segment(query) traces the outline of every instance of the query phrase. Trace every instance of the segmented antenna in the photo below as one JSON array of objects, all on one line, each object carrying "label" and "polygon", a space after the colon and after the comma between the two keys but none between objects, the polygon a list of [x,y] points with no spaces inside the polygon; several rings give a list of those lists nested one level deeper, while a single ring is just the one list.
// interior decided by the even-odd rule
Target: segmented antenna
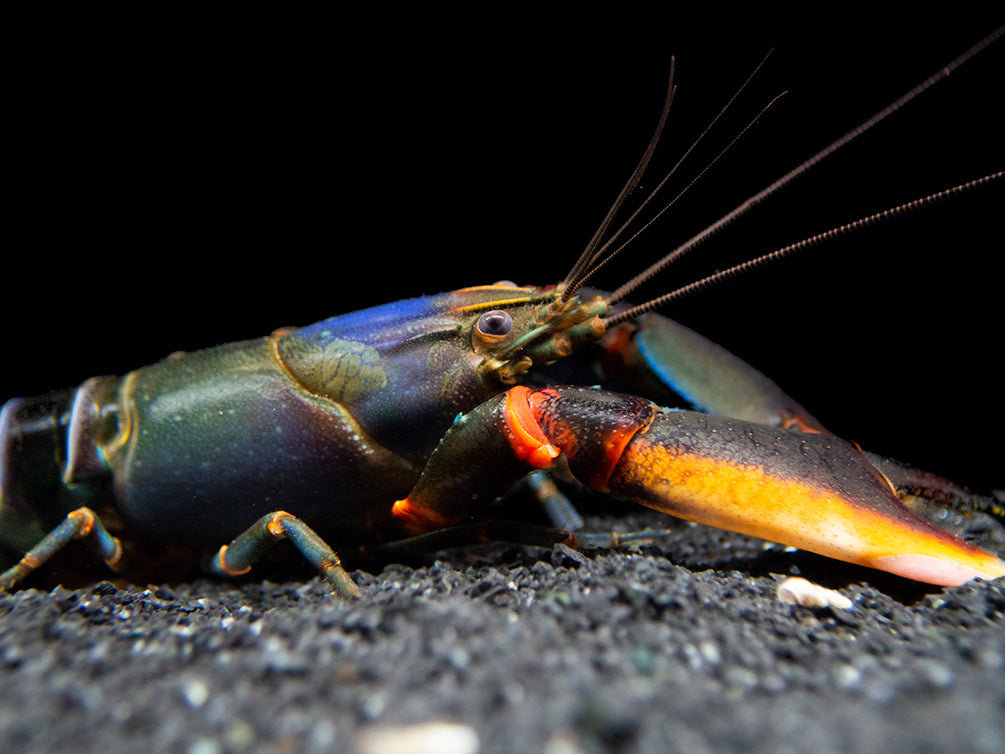
[{"label": "segmented antenna", "polygon": [[[568,300],[598,268],[620,251],[673,205],[684,192],[680,193],[641,229],[599,265],[593,266],[594,261],[606,251],[628,227],[663,187],[684,161],[726,112],[764,65],[773,51],[769,51],[659,183],[643,202],[609,239],[603,240],[608,229],[627,198],[634,191],[650,161],[664,129],[675,92],[674,77],[675,60],[671,57],[668,92],[660,120],[641,159],[585,249],[564,280],[565,289],[561,298],[562,303]],[[703,174],[727,150],[723,150],[699,175]]]},{"label": "segmented antenna", "polygon": [[[577,290],[651,226],[670,209],[705,176],[708,171],[717,164],[734,145],[762,118],[764,114],[787,93],[783,91],[770,102],[719,151],[698,173],[695,177],[655,214],[619,246],[602,259],[583,270],[572,291]],[[684,158],[682,157],[641,205],[597,252],[595,259],[607,250],[633,222],[679,167]]]},{"label": "segmented antenna", "polygon": [[[1005,26],[999,28],[886,107],[748,199],[614,291],[607,300],[611,304],[621,300],[670,264],[701,244],[830,155],[837,151],[882,121],[935,84],[946,78],[961,65],[1005,34]],[[996,176],[992,175],[978,180],[978,184]],[[641,305],[647,311],[653,307],[648,304]],[[623,321],[623,315],[617,315],[617,321]],[[953,193],[960,187],[946,190]],[[799,248],[804,248],[812,244],[807,243]],[[894,213],[897,207],[886,212]],[[916,201],[924,202],[924,198]]]},{"label": "segmented antenna", "polygon": [[626,199],[636,188],[655,150],[668,118],[676,88],[674,82],[675,58],[671,57],[667,96],[657,126],[639,162],[585,248],[565,279],[566,289],[560,301],[564,304],[579,286],[575,284],[582,273],[591,263],[595,257],[604,235]]},{"label": "segmented antenna", "polygon": [[973,189],[1005,176],[1005,171],[999,171],[982,177],[884,210],[814,235],[760,256],[714,273],[644,303],[619,312],[604,319],[605,326],[610,327],[661,307],[670,302],[707,288],[815,245],[845,235],[862,227],[929,206],[941,200]]}]

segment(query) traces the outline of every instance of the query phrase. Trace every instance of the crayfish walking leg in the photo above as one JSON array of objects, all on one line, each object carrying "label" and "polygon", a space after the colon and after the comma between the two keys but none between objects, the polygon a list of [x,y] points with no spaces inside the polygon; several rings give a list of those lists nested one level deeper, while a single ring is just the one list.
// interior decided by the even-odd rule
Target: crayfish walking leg
[{"label": "crayfish walking leg", "polygon": [[15,565],[0,575],[0,590],[9,590],[66,546],[71,540],[78,539],[91,538],[96,545],[101,556],[109,567],[116,571],[122,555],[122,549],[120,541],[106,530],[94,512],[85,506],[69,513],[61,524],[54,529],[41,540]]},{"label": "crayfish walking leg", "polygon": [[740,532],[933,584],[958,585],[972,578],[994,578],[1005,575],[1004,561],[915,516],[897,498],[888,480],[871,465],[857,446],[829,435],[805,433],[687,411],[666,411],[641,398],[586,388],[563,387],[534,390],[518,386],[459,418],[434,453],[411,494],[395,504],[394,514],[416,533],[450,525],[471,516],[473,507],[532,468],[547,468],[563,453],[574,476],[593,487],[691,521]]},{"label": "crayfish walking leg", "polygon": [[275,511],[264,516],[228,545],[222,546],[212,561],[212,569],[221,576],[233,576],[247,573],[256,560],[279,539],[289,539],[296,548],[321,574],[332,586],[335,592],[343,597],[360,597],[360,591],[343,568],[335,552],[303,521],[284,511]]}]

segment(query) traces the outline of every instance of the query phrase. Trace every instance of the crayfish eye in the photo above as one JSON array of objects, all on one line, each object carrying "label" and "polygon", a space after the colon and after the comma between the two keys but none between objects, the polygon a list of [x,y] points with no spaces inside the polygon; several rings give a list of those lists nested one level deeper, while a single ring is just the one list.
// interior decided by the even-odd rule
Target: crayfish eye
[{"label": "crayfish eye", "polygon": [[477,323],[476,328],[478,334],[486,343],[493,343],[503,339],[512,331],[513,323],[511,316],[507,312],[500,310],[493,310],[482,314]]}]

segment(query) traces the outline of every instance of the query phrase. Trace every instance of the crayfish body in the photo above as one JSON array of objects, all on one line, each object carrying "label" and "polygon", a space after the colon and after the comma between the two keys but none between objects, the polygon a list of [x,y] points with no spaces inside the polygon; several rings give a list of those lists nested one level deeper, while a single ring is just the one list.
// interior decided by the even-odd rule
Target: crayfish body
[{"label": "crayfish body", "polygon": [[[243,574],[276,540],[286,538],[345,596],[359,593],[331,548],[373,548],[482,519],[519,479],[558,467],[584,485],[676,516],[753,535],[925,582],[947,586],[1005,575],[1005,562],[914,516],[900,498],[919,497],[952,503],[969,494],[950,482],[862,452],[857,446],[837,438],[770,379],[710,340],[664,316],[621,304],[627,285],[609,295],[582,286],[605,261],[598,239],[560,285],[542,288],[497,283],[385,304],[261,338],[171,357],[119,377],[94,377],[73,390],[8,401],[0,411],[0,552],[11,557],[0,588],[11,588],[74,539],[88,538],[111,568],[127,571],[156,543],[216,553],[210,567],[219,574]],[[693,238],[700,240],[885,116],[885,109]],[[1000,29],[909,94],[911,98],[1005,32]],[[553,511],[557,542],[566,538],[567,519]],[[652,149],[625,188],[634,189]]]},{"label": "crayfish body", "polygon": [[[233,540],[213,561],[220,573],[243,573],[275,539],[288,538],[346,595],[356,591],[326,541],[351,546],[392,541],[456,525],[474,517],[527,473],[563,462],[581,483],[687,519],[748,533],[931,583],[950,584],[1005,574],[1003,561],[915,517],[898,499],[893,486],[857,447],[828,435],[816,420],[765,377],[715,344],[658,314],[605,331],[606,300],[601,294],[564,298],[562,288],[538,289],[499,284],[388,304],[255,340],[179,355],[120,377],[93,378],[73,392],[7,402],[0,418],[2,443],[0,537],[8,550],[29,553],[2,576],[7,589],[73,538],[92,535],[108,563],[118,568],[121,546],[101,521],[117,523],[116,536],[202,548]],[[707,412],[665,410],[645,398],[596,388],[521,384],[567,354],[593,351],[617,374],[651,365],[666,387]]]}]

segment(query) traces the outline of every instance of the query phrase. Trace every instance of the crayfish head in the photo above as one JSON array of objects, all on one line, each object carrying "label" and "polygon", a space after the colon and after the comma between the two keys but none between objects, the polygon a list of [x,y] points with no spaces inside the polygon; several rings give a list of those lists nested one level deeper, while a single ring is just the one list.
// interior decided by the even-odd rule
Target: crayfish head
[{"label": "crayfish head", "polygon": [[548,364],[570,355],[584,344],[598,340],[607,331],[602,318],[607,310],[607,303],[599,297],[583,300],[575,298],[563,300],[559,289],[524,289],[514,287],[509,290],[514,294],[527,292],[525,297],[514,295],[511,299],[486,301],[478,308],[468,307],[479,312],[470,325],[470,340],[473,353],[481,357],[476,371],[483,380],[496,380],[505,385],[514,384],[534,366]]}]

